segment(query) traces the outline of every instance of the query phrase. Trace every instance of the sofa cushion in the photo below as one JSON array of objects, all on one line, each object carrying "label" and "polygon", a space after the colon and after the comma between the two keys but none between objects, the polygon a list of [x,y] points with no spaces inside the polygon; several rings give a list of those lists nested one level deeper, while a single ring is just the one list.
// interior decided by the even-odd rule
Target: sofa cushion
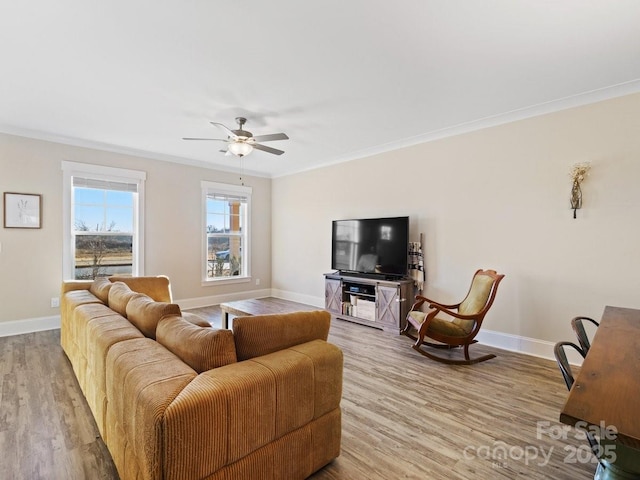
[{"label": "sofa cushion", "polygon": [[100,299],[86,289],[81,289],[79,290],[72,290],[64,293],[61,300],[61,314],[68,318],[72,315],[73,311],[77,306],[90,303],[101,303]]},{"label": "sofa cushion", "polygon": [[159,321],[164,317],[168,315],[180,315],[180,309],[178,305],[164,302],[156,302],[148,296],[137,292],[131,299],[126,306],[126,315],[129,321],[135,326],[147,337],[152,339],[156,339],[156,329]]},{"label": "sofa cushion", "polygon": [[128,303],[137,293],[133,291],[125,284],[121,282],[114,282],[109,291],[108,302],[109,307],[116,312],[126,317],[126,308]]},{"label": "sofa cushion", "polygon": [[327,340],[331,318],[330,314],[325,311],[302,311],[293,313],[236,317],[233,321],[233,330],[238,360],[240,361],[260,356],[314,340]]},{"label": "sofa cushion", "polygon": [[181,314],[182,318],[188,321],[193,324],[197,325],[201,327],[211,327],[211,323],[205,319],[198,315],[190,312],[183,311]]},{"label": "sofa cushion", "polygon": [[237,362],[233,333],[229,330],[198,326],[179,316],[170,315],[163,318],[158,324],[156,335],[156,340],[196,371],[198,373]]},{"label": "sofa cushion", "polygon": [[94,280],[89,288],[89,291],[104,303],[106,304],[108,303],[109,291],[113,283],[109,281],[107,277],[99,277]]},{"label": "sofa cushion", "polygon": [[121,282],[127,284],[133,291],[147,295],[156,301],[171,303],[172,299],[170,282],[168,277],[163,275],[157,276],[146,276],[140,277],[118,276],[113,276],[109,277],[109,281],[114,282]]}]

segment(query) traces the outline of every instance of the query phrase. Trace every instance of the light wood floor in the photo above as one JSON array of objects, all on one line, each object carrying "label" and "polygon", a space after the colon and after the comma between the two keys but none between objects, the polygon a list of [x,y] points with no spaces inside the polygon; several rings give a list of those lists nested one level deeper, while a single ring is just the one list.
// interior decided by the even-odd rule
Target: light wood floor
[{"label": "light wood floor", "polygon": [[[576,480],[593,478],[596,464],[579,461],[589,457],[585,439],[576,439],[577,431],[569,430],[565,439],[552,439],[548,432],[559,434],[558,414],[568,393],[554,362],[477,345],[471,347],[472,353],[495,352],[498,358],[473,366],[448,366],[433,362],[411,349],[410,339],[335,319],[328,339],[343,350],[345,359],[343,398],[343,431],[341,456],[313,476],[312,480],[413,479],[559,479]],[[0,338],[0,479],[118,479],[117,474],[78,386],[69,363],[59,345],[59,330]],[[220,324],[220,307],[208,307],[191,311],[207,317],[215,326]],[[537,432],[538,422],[545,422],[542,433]],[[285,302],[283,309],[297,307]]]}]

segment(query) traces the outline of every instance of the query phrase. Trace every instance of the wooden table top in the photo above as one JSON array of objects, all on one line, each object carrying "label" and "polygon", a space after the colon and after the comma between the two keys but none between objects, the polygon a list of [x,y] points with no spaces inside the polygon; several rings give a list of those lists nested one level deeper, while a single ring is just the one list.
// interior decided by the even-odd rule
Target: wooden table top
[{"label": "wooden table top", "polygon": [[607,306],[594,336],[590,349],[576,378],[560,416],[560,422],[574,426],[579,422],[585,422],[593,426],[615,427],[618,432],[617,441],[640,450],[640,310]]},{"label": "wooden table top", "polygon": [[272,297],[266,297],[268,298],[251,299],[226,302],[220,304],[220,308],[223,313],[222,317],[222,328],[228,328],[228,315],[241,316],[276,314],[290,313],[296,311],[304,311],[321,310],[321,308],[315,307],[308,305],[279,299]]},{"label": "wooden table top", "polygon": [[293,311],[298,311],[319,310],[319,308],[310,306],[305,304],[297,303],[292,304],[290,301],[284,301],[271,297],[266,298],[250,299],[220,303],[220,309],[234,315],[253,315],[276,314],[289,313]]}]

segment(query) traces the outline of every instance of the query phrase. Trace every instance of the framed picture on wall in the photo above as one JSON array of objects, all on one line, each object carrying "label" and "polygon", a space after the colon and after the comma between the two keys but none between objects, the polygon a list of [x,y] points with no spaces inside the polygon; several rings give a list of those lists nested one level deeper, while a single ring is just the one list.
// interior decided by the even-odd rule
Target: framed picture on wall
[{"label": "framed picture on wall", "polygon": [[28,194],[22,193],[4,192],[4,197],[3,201],[4,209],[4,228],[33,228],[37,229],[41,228],[42,222],[42,217],[41,213],[42,207],[42,195],[38,194]]}]

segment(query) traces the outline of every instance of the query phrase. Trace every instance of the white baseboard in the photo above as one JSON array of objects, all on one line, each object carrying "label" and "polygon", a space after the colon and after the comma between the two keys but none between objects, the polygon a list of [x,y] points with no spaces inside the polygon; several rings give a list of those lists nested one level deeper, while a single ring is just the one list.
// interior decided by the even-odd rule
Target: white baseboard
[{"label": "white baseboard", "polygon": [[60,318],[59,314],[54,316],[2,322],[0,324],[0,337],[24,334],[34,332],[56,329],[60,329]]},{"label": "white baseboard", "polygon": [[[483,329],[478,334],[476,338],[482,344],[502,349],[539,357],[555,361],[554,351],[553,353],[555,343],[537,339],[494,331]],[[581,365],[583,358],[572,349],[566,351],[569,362],[573,365]]]},{"label": "white baseboard", "polygon": [[324,310],[324,298],[290,292],[276,289],[272,289],[272,293],[271,296],[282,299],[313,306]]}]

